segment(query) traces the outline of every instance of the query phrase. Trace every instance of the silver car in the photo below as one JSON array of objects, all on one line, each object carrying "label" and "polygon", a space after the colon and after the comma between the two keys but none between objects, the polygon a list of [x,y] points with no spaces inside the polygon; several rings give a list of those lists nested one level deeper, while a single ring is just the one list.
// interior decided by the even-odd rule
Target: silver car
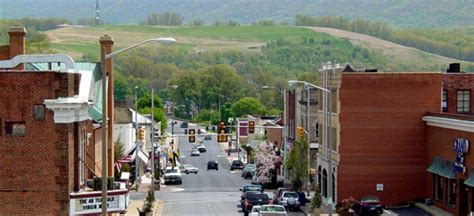
[{"label": "silver car", "polygon": [[180,166],[180,170],[181,172],[186,174],[193,173],[197,174],[199,170],[199,169],[189,164],[185,164]]},{"label": "silver car", "polygon": [[191,156],[200,156],[200,152],[197,148],[193,148],[191,151]]}]

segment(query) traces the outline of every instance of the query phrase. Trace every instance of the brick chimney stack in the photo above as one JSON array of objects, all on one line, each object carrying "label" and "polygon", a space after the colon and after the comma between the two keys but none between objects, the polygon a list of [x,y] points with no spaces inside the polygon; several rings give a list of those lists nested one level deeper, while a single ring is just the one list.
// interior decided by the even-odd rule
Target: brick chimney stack
[{"label": "brick chimney stack", "polygon": [[[108,78],[107,102],[108,130],[108,176],[114,176],[114,160],[113,162],[114,154],[113,130],[114,118],[114,86],[113,59],[107,59],[105,67],[107,72]],[[100,47],[101,55],[105,55],[113,52],[112,47],[113,49],[114,40],[109,35],[105,35],[100,37]]]},{"label": "brick chimney stack", "polygon": [[[10,44],[9,45],[9,57],[10,59],[18,55],[22,55],[25,54],[25,40],[26,30],[24,27],[16,26],[15,26],[10,28],[8,32]],[[24,65],[22,64],[15,68],[16,69],[22,70],[24,69]]]}]

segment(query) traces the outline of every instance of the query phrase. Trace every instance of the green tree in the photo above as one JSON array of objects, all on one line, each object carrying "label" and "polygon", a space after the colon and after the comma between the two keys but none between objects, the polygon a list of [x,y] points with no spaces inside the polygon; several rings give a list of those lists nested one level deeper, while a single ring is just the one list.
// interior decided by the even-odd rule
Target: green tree
[{"label": "green tree", "polygon": [[[154,118],[155,122],[161,122],[161,129],[163,132],[166,128],[167,124],[167,119],[163,109],[163,104],[160,98],[156,95],[154,97],[154,108],[155,106],[154,113]],[[146,92],[143,96],[138,99],[138,112],[144,114],[151,114],[151,95],[147,93]]]},{"label": "green tree", "polygon": [[225,104],[225,102],[230,102],[234,101],[240,97],[240,93],[241,79],[237,74],[234,68],[228,65],[224,64],[220,64],[207,67],[198,71],[198,85],[196,86],[199,93],[199,100],[202,106],[206,108],[211,108],[212,105],[216,106]]},{"label": "green tree", "polygon": [[303,182],[306,178],[308,174],[307,167],[307,151],[308,145],[304,138],[305,137],[298,137],[294,144],[293,148],[291,149],[288,157],[285,162],[285,166],[287,166],[292,184],[295,191],[300,191],[303,185]]},{"label": "green tree", "polygon": [[260,102],[258,99],[251,97],[245,97],[240,99],[232,105],[232,109],[233,109],[237,117],[241,117],[248,114],[249,115],[265,115],[266,111],[264,107]]}]

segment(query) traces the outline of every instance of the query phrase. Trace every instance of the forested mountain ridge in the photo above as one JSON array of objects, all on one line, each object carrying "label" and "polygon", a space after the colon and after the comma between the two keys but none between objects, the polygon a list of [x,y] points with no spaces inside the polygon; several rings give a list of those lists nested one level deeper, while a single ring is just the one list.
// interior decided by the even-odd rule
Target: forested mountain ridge
[{"label": "forested mountain ridge", "polygon": [[[467,25],[474,25],[474,2],[462,0],[380,0],[376,1],[370,0],[359,0],[355,1],[341,0],[249,0],[159,0],[143,0],[139,1],[131,0],[99,0],[101,16],[106,23],[137,23],[145,20],[150,13],[159,13],[167,11],[175,12],[183,16],[185,24],[201,18],[206,24],[211,24],[217,21],[227,21],[232,20],[244,24],[250,24],[259,20],[272,20],[276,22],[284,22],[293,23],[296,14],[311,16],[342,16],[352,20],[363,19],[379,22],[386,22],[398,27],[441,27]],[[50,17],[65,18],[75,21],[80,18],[93,18],[93,13],[95,9],[95,0],[17,0],[13,1],[7,0],[0,0],[0,19],[31,17]]]}]

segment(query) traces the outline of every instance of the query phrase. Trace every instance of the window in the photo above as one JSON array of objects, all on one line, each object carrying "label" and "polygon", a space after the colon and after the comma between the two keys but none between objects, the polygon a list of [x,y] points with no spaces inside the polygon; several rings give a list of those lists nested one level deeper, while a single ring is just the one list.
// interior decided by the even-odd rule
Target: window
[{"label": "window", "polygon": [[433,174],[433,183],[434,199],[438,201],[442,200],[443,198],[442,176],[441,178],[439,175]]},{"label": "window", "polygon": [[460,113],[470,112],[470,90],[458,90],[457,93],[457,112]]},{"label": "window", "polygon": [[448,187],[446,203],[449,206],[454,208],[456,205],[456,181],[454,180],[447,180],[446,182],[448,183]]},{"label": "window", "polygon": [[327,197],[328,195],[328,178],[326,169],[323,169],[323,192],[322,190],[323,197]]},{"label": "window", "polygon": [[314,132],[315,136],[315,140],[319,143],[319,131],[320,125],[316,123],[315,126],[315,134]]},{"label": "window", "polygon": [[26,129],[25,122],[5,122],[5,134],[8,135],[25,135],[26,133]]},{"label": "window", "polygon": [[444,89],[443,88],[442,101],[442,112],[447,112],[448,110],[447,111],[448,100],[447,102],[448,95],[448,91]]},{"label": "window", "polygon": [[33,118],[36,120],[43,120],[45,116],[45,106],[41,104],[37,104],[33,105]]},{"label": "window", "polygon": [[321,186],[322,188],[321,179],[322,175],[321,170],[321,166],[318,166],[318,178],[317,183],[318,181],[318,186],[320,193],[322,190]]}]

